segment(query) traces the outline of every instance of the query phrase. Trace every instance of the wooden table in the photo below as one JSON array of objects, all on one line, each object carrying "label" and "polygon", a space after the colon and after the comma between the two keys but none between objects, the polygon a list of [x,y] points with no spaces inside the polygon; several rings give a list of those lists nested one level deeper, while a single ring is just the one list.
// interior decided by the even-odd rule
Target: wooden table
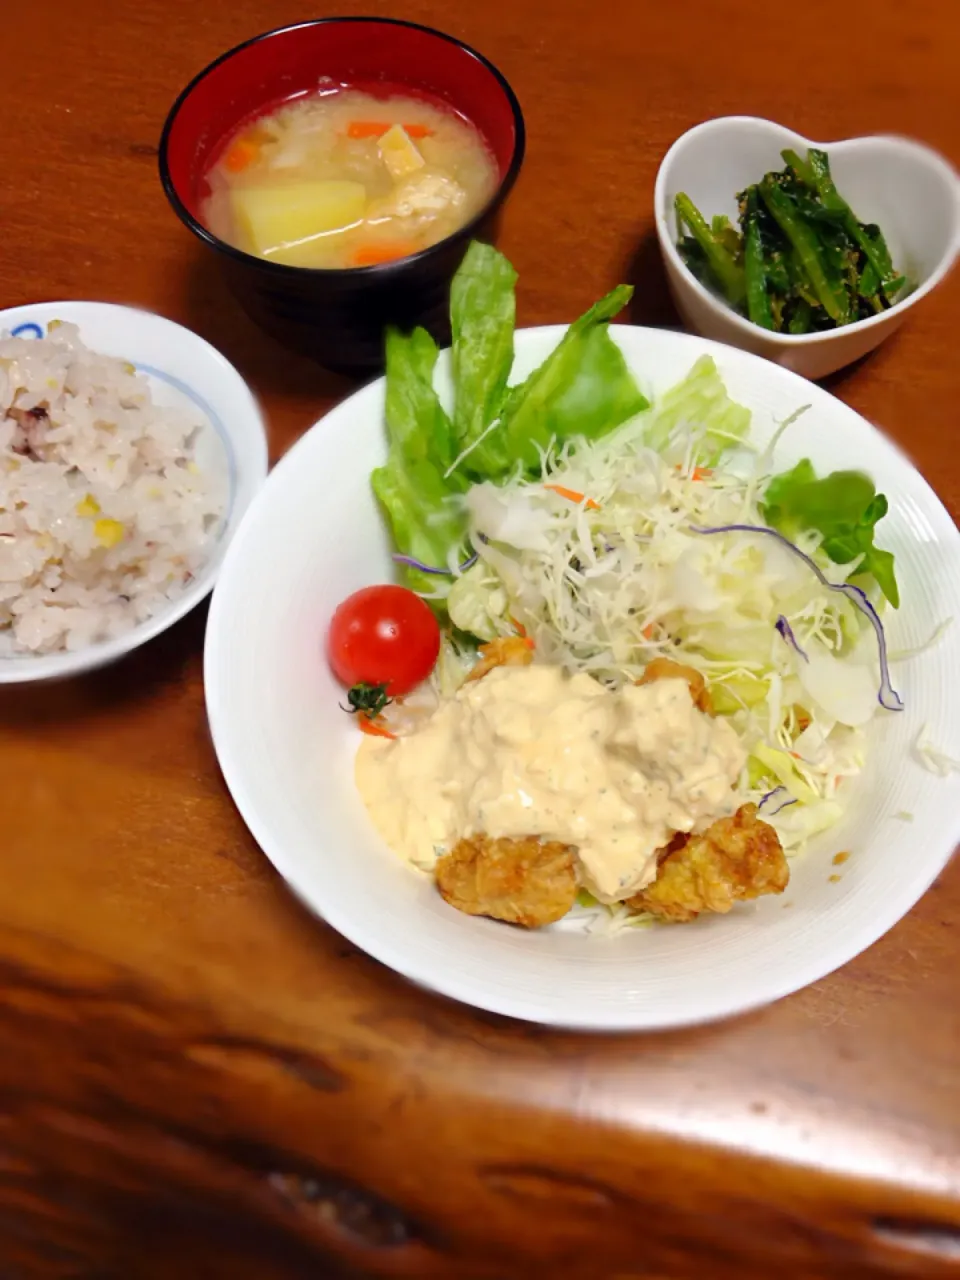
[{"label": "wooden table", "polygon": [[[0,693],[0,1277],[106,1280],[368,1276],[514,1278],[810,1277],[960,1275],[960,946],[950,926],[960,910],[960,865],[953,865],[907,919],[844,971],[759,1014],[682,1034],[606,1038],[558,1034],[471,1012],[409,986],[300,909],[247,834],[224,789],[206,730],[201,686],[202,610],[122,665],[75,683]],[[636,322],[675,324],[653,238],[650,195],[659,158],[680,131],[709,116],[743,111],[773,117],[821,139],[877,130],[915,134],[960,162],[960,7],[955,0],[854,0],[781,6],[755,0],[690,0],[684,5],[408,1],[403,7],[368,0],[364,12],[392,13],[444,27],[491,55],[515,86],[528,115],[529,158],[506,215],[501,244],[519,269],[521,323],[569,320],[617,280],[634,279]],[[4,6],[0,87],[0,304],[89,297],[140,304],[189,325],[227,353],[266,404],[274,458],[350,387],[264,339],[239,312],[165,202],[156,174],[156,143],[167,107],[185,82],[220,51],[259,31],[308,13],[258,0],[205,5],[192,0],[14,0]],[[908,447],[955,515],[960,508],[958,281],[927,302],[874,358],[834,380],[833,389]]]}]

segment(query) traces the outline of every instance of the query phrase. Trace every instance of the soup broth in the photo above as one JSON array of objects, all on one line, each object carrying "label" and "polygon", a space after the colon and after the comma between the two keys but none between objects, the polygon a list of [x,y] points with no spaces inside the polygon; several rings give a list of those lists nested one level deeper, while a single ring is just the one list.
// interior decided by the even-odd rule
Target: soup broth
[{"label": "soup broth", "polygon": [[406,257],[442,240],[472,219],[494,195],[499,177],[495,161],[479,132],[464,118],[427,100],[407,95],[377,96],[352,88],[334,88],[285,104],[242,128],[225,146],[207,176],[210,191],[201,210],[204,222],[217,237],[247,252],[278,263],[310,268],[345,268],[370,265]]}]

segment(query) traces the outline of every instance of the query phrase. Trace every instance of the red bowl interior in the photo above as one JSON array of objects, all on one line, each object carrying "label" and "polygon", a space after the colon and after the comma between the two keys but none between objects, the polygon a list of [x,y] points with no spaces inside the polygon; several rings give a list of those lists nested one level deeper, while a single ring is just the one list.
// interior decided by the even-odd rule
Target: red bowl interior
[{"label": "red bowl interior", "polygon": [[412,90],[438,98],[471,121],[485,138],[498,164],[501,181],[507,176],[517,150],[519,109],[511,90],[498,72],[477,53],[438,32],[411,24],[378,19],[332,19],[315,21],[265,34],[229,52],[199,75],[177,100],[168,120],[161,150],[173,189],[188,214],[199,222],[201,201],[206,193],[205,176],[223,144],[240,125],[282,101],[316,90],[322,77],[376,93]]}]

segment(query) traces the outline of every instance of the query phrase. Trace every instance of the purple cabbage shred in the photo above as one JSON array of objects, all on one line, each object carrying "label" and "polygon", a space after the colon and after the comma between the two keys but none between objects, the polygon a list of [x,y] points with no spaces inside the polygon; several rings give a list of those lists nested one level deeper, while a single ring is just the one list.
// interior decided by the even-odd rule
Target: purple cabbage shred
[{"label": "purple cabbage shred", "polygon": [[[428,575],[445,576],[455,576],[450,568],[443,568],[427,565],[413,557],[401,554],[393,554],[394,562],[417,570]],[[479,556],[475,553],[459,565],[458,572],[463,573],[476,563]]]},{"label": "purple cabbage shred", "polygon": [[[759,802],[758,807],[758,812],[762,812],[769,801],[779,796],[788,796],[789,794],[786,788],[782,785],[776,787],[764,795]],[[766,811],[764,817],[769,817],[776,816],[782,809],[798,802],[796,799],[791,797],[778,803],[775,808]]]},{"label": "purple cabbage shred", "polygon": [[805,661],[809,661],[808,656],[797,640],[788,620],[784,615],[779,615],[775,624],[775,628],[787,644]]}]

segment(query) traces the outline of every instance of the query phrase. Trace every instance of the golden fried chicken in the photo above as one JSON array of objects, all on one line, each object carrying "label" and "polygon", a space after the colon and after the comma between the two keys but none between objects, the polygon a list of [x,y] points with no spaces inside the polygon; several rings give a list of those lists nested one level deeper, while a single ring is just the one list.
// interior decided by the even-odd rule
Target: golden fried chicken
[{"label": "golden fried chicken", "polygon": [[494,839],[482,834],[460,840],[451,852],[438,859],[435,872],[438,889],[446,902],[467,914],[482,915],[530,928],[536,928],[553,923],[567,914],[574,904],[578,886],[573,847],[555,842],[542,842],[535,837]]},{"label": "golden fried chicken", "polygon": [[709,715],[713,715],[712,701],[703,675],[693,667],[678,663],[668,658],[656,658],[649,663],[640,679],[636,683],[640,685],[666,679],[682,679],[687,682],[693,702],[702,711]]},{"label": "golden fried chicken", "polygon": [[736,902],[783,891],[789,881],[789,870],[776,830],[759,818],[756,805],[748,804],[740,807],[734,816],[717,820],[701,834],[675,838],[667,847],[654,882],[628,900],[628,905],[638,912],[649,912],[667,921],[689,922],[702,912],[727,913]]},{"label": "golden fried chicken", "polygon": [[480,659],[466,678],[467,682],[479,680],[490,671],[499,666],[519,666],[528,665],[533,661],[534,647],[533,643],[527,636],[516,636],[500,637],[479,647]]}]

